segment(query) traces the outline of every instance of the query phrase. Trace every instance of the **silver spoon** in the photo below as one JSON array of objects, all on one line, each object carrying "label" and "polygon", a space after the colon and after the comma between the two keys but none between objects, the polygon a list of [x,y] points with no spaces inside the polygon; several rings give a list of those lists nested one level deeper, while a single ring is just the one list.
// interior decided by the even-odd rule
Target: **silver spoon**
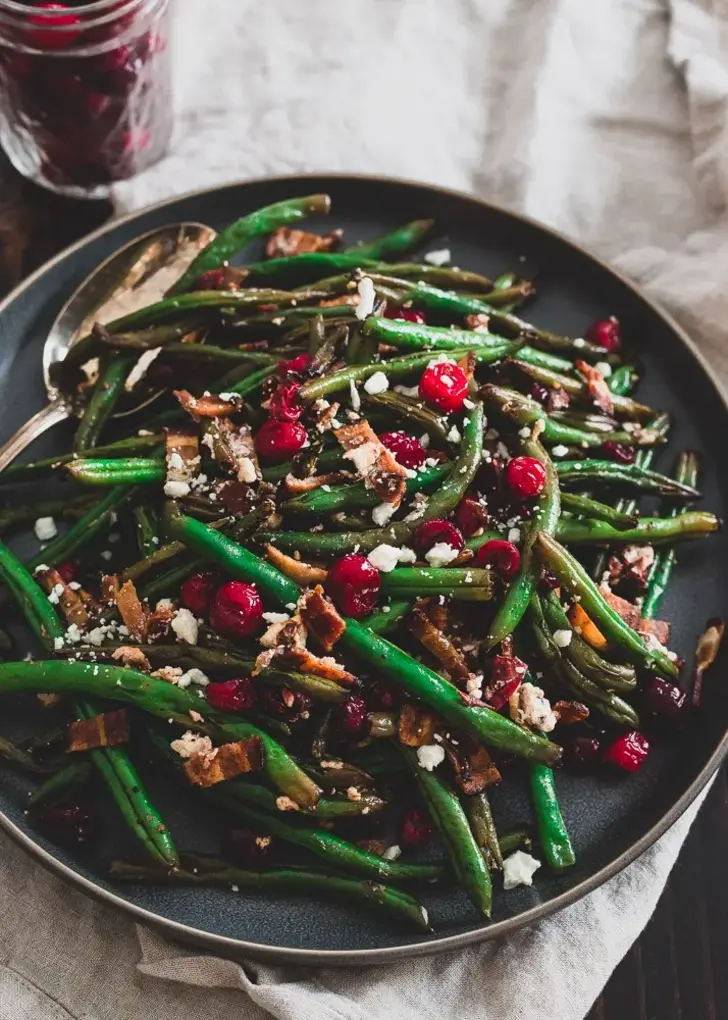
[{"label": "silver spoon", "polygon": [[[72,344],[88,333],[94,322],[108,323],[114,319],[159,300],[197,255],[215,236],[214,229],[198,223],[184,222],[156,229],[133,240],[112,254],[85,279],[62,308],[51,327],[43,348],[42,365],[44,382],[49,403],[29,419],[0,449],[0,471],[4,470],[28,445],[54,425],[73,416],[76,411],[73,402],[51,379],[51,367],[63,360]],[[121,412],[120,416],[139,410],[148,400],[131,409]]]}]

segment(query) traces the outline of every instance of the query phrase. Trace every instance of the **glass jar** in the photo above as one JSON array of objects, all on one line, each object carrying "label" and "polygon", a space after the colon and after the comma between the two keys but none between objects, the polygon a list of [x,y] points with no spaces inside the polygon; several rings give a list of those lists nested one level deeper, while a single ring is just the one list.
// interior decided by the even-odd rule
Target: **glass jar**
[{"label": "glass jar", "polygon": [[172,129],[171,79],[168,40],[169,0],[67,0],[63,3],[0,0],[0,141],[12,163],[23,175],[57,192],[80,197],[106,197],[112,182],[125,179],[149,167],[166,152]]}]

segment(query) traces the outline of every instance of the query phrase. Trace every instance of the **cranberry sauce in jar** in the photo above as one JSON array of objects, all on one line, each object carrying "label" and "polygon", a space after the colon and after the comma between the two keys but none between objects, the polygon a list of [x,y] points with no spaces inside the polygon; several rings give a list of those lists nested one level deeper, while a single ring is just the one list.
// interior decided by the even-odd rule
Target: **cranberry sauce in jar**
[{"label": "cranberry sauce in jar", "polygon": [[65,0],[61,2],[0,0],[0,140],[15,168],[34,181],[59,192],[80,197],[104,197],[114,181],[125,179],[149,167],[165,153],[171,134],[172,112],[168,31],[168,0]]}]

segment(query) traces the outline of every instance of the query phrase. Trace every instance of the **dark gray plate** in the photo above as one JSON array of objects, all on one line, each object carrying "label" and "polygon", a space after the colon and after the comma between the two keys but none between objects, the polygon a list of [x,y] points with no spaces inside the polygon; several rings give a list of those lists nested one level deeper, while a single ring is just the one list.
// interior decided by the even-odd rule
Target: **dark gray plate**
[{"label": "dark gray plate", "polygon": [[[0,390],[3,412],[0,438],[5,438],[44,402],[39,358],[47,329],[68,295],[99,262],[128,240],[155,227],[177,220],[195,220],[221,227],[240,214],[290,195],[326,190],[333,197],[332,225],[345,227],[348,242],[373,236],[413,217],[435,217],[441,232],[427,248],[450,247],[456,264],[492,275],[509,267],[538,273],[538,297],[527,313],[539,324],[578,336],[592,319],[609,314],[619,315],[626,333],[643,343],[647,378],[639,393],[647,402],[675,413],[674,437],[660,464],[669,470],[676,449],[690,447],[703,453],[705,505],[725,517],[728,500],[728,412],[709,368],[680,328],[622,278],[565,239],[528,220],[457,193],[394,180],[325,175],[250,182],[182,197],[112,224],[65,252],[32,276],[0,306]],[[632,778],[558,776],[561,800],[578,856],[578,865],[562,877],[539,871],[534,887],[496,893],[493,921],[485,926],[457,891],[426,892],[423,898],[438,931],[433,937],[414,936],[343,905],[298,897],[277,898],[215,890],[113,886],[103,875],[104,851],[123,852],[127,836],[110,814],[103,845],[94,852],[68,854],[28,829],[23,813],[28,786],[8,769],[0,769],[0,825],[39,861],[77,887],[174,937],[225,953],[247,953],[300,963],[371,963],[442,950],[509,932],[547,915],[584,895],[628,864],[673,823],[698,794],[725,756],[728,695],[719,663],[707,681],[704,711],[678,739],[658,740],[643,770]],[[728,615],[728,582],[719,569],[726,563],[726,537],[685,546],[662,614],[674,623],[674,647],[690,660],[695,639],[709,615]],[[177,811],[171,791],[151,775],[153,790],[183,848],[216,848],[216,821],[203,813],[191,818]],[[523,784],[515,778],[493,794],[495,815],[505,825],[529,818]],[[3,705],[3,733],[25,731],[39,724],[34,706],[22,701]],[[60,451],[69,436],[60,430],[37,444],[33,455]]]}]

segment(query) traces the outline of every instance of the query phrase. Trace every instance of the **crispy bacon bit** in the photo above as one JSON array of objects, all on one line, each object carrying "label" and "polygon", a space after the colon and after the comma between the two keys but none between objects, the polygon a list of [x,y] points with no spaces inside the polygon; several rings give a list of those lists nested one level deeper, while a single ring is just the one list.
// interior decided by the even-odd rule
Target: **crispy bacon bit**
[{"label": "crispy bacon bit", "polygon": [[503,708],[517,691],[523,681],[527,671],[527,664],[508,651],[506,654],[498,654],[493,657],[490,682],[484,692],[484,699],[492,709],[497,711]]},{"label": "crispy bacon bit", "polygon": [[696,708],[701,700],[703,675],[713,664],[719,652],[725,631],[725,622],[719,618],[713,618],[708,621],[705,630],[698,639],[695,654],[695,664],[693,674],[692,703]]},{"label": "crispy bacon bit", "polygon": [[149,608],[142,603],[138,595],[133,581],[126,581],[119,590],[116,596],[116,603],[123,621],[133,639],[141,642],[147,637],[149,618]]},{"label": "crispy bacon bit", "polygon": [[479,793],[487,787],[500,782],[503,777],[493,762],[487,750],[475,740],[466,735],[459,735],[457,744],[443,737],[442,745],[453,768],[456,783],[465,794],[472,795]]},{"label": "crispy bacon bit", "polygon": [[304,253],[332,251],[339,242],[343,234],[342,229],[337,229],[326,235],[319,235],[288,227],[281,227],[274,232],[267,241],[265,252],[267,257],[272,258],[293,256]]},{"label": "crispy bacon bit", "polygon": [[330,403],[324,399],[319,399],[311,406],[311,414],[315,428],[321,435],[331,429],[336,418],[337,413],[340,407],[339,403]]},{"label": "crispy bacon bit", "polygon": [[298,602],[298,610],[306,628],[326,651],[330,651],[345,631],[346,624],[332,603],[325,595],[322,586],[318,583],[314,589],[305,591]]},{"label": "crispy bacon bit", "polygon": [[276,800],[276,806],[279,811],[300,811],[301,809],[299,804],[287,796],[281,795]]},{"label": "crispy bacon bit", "polygon": [[407,628],[439,662],[453,680],[464,686],[467,682],[471,673],[464,655],[455,646],[449,637],[433,622],[428,613],[419,606],[415,606],[407,621]]},{"label": "crispy bacon bit", "polygon": [[325,568],[311,565],[287,555],[268,543],[265,547],[266,554],[269,561],[288,577],[303,586],[320,583],[326,580],[328,572]]},{"label": "crispy bacon bit", "polygon": [[670,623],[663,621],[643,618],[638,607],[626,600],[614,594],[606,584],[601,584],[600,590],[606,601],[628,626],[642,635],[651,635],[663,645],[667,645],[670,638]]},{"label": "crispy bacon bit", "polygon": [[582,703],[575,701],[558,701],[553,707],[554,712],[559,716],[559,722],[564,725],[582,722],[589,718],[590,712],[588,707]]},{"label": "crispy bacon bit", "polygon": [[589,393],[596,406],[606,414],[611,415],[614,409],[613,396],[603,375],[597,368],[582,360],[576,360],[575,366],[586,382]]},{"label": "crispy bacon bit", "polygon": [[358,841],[354,844],[361,849],[373,854],[378,857],[382,857],[384,853],[387,850],[389,843],[385,840],[374,838],[366,838]]},{"label": "crispy bacon bit", "polygon": [[463,370],[468,380],[472,380],[477,364],[476,356],[474,351],[469,351],[466,355],[457,362],[458,366]]},{"label": "crispy bacon bit", "polygon": [[437,720],[436,716],[426,707],[407,702],[401,706],[398,725],[398,739],[402,745],[415,747],[433,744]]},{"label": "crispy bacon bit", "polygon": [[329,307],[342,305],[353,306],[357,306],[360,299],[358,293],[350,293],[325,300],[319,301],[318,307]]},{"label": "crispy bacon bit", "polygon": [[275,649],[262,653],[257,657],[254,671],[254,675],[273,663],[301,672],[308,673],[348,686],[356,682],[356,677],[341,666],[333,657],[327,656],[318,657],[306,648],[286,650],[279,652]]},{"label": "crispy bacon bit", "polygon": [[166,464],[167,468],[166,481],[171,482],[190,482],[198,473],[200,461],[199,438],[197,431],[186,427],[176,427],[165,429]]},{"label": "crispy bacon bit", "polygon": [[237,426],[228,417],[219,417],[208,421],[203,443],[210,448],[215,460],[232,468],[239,482],[250,484],[260,481],[262,477],[254,444],[251,427],[247,425]]},{"label": "crispy bacon bit", "polygon": [[[91,598],[85,593],[71,589],[57,570],[52,568],[36,574],[36,577],[45,588],[56,600],[69,624],[75,624],[80,630],[84,630],[90,621],[90,614],[85,603],[84,594],[89,606],[93,605]],[[62,587],[62,592],[58,593],[58,586]]]},{"label": "crispy bacon bit", "polygon": [[611,587],[621,584],[628,585],[631,591],[641,593],[646,591],[648,576],[655,559],[655,551],[651,545],[628,545],[618,552],[610,556],[608,563],[608,579]]},{"label": "crispy bacon bit", "polygon": [[489,332],[489,316],[484,313],[478,313],[476,314],[465,316],[465,322],[469,329],[484,332]]},{"label": "crispy bacon bit", "polygon": [[392,455],[381,442],[379,438],[366,420],[362,420],[335,430],[334,434],[345,450],[344,459],[351,460],[364,480],[365,487],[373,490],[380,500],[398,506],[405,494],[407,474],[406,469],[399,465]]},{"label": "crispy bacon bit", "polygon": [[103,575],[101,582],[101,600],[103,604],[109,606],[116,605],[117,598],[120,588],[120,582],[118,576],[114,575]]},{"label": "crispy bacon bit", "polygon": [[570,405],[571,399],[567,391],[562,388],[558,387],[550,389],[548,395],[546,403],[546,410],[550,413],[561,410],[567,409]]},{"label": "crispy bacon bit", "polygon": [[220,396],[211,394],[195,397],[187,390],[172,391],[182,407],[196,419],[226,417],[240,410],[243,402],[242,398],[230,395],[230,399],[224,399]]},{"label": "crispy bacon bit", "polygon": [[291,495],[296,495],[313,491],[325,485],[337,484],[353,479],[351,473],[340,471],[342,472],[332,472],[327,474],[311,476],[307,478],[298,478],[290,473],[285,477],[285,484],[288,491]]},{"label": "crispy bacon bit", "polygon": [[71,722],[68,727],[69,739],[69,752],[85,751],[94,748],[120,746],[127,743],[129,739],[129,723],[128,714],[126,708],[102,713],[90,718]]},{"label": "crispy bacon bit", "polygon": [[151,673],[152,676],[163,680],[169,683],[176,684],[179,679],[183,674],[183,670],[181,668],[167,665],[158,669]]},{"label": "crispy bacon bit", "polygon": [[185,773],[192,784],[203,787],[208,787],[233,778],[240,774],[261,770],[263,763],[263,753],[260,739],[256,736],[239,741],[225,744],[208,753],[198,753],[191,756],[185,763]]},{"label": "crispy bacon bit", "polygon": [[60,705],[63,699],[59,693],[51,692],[39,692],[37,695],[37,699],[43,708],[54,708]]},{"label": "crispy bacon bit", "polygon": [[121,646],[113,650],[111,658],[114,660],[120,660],[125,666],[145,672],[151,672],[151,664],[146,656],[140,648],[136,646]]}]

